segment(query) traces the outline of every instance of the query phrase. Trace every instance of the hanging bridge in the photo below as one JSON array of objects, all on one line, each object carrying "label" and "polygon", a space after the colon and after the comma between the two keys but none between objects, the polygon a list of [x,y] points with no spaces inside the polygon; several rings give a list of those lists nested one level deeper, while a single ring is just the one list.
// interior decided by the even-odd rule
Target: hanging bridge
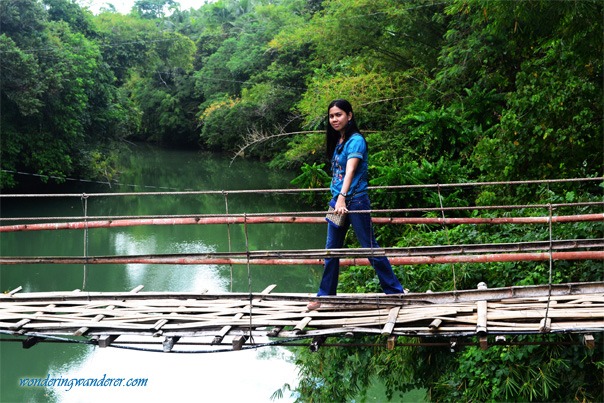
[{"label": "hanging bridge", "polygon": [[[353,340],[358,335],[372,336],[386,347],[393,348],[411,338],[416,343],[441,342],[452,346],[464,339],[475,338],[484,349],[490,344],[504,343],[515,335],[567,333],[580,334],[586,347],[593,347],[593,334],[604,332],[604,282],[554,284],[552,280],[555,261],[592,260],[599,264],[604,260],[604,238],[554,240],[552,226],[570,223],[604,222],[601,201],[516,206],[444,207],[372,210],[373,223],[377,225],[544,225],[548,230],[550,240],[506,243],[422,246],[401,248],[286,250],[250,250],[246,232],[246,250],[235,252],[99,256],[0,256],[0,265],[41,264],[101,265],[105,264],[242,265],[254,265],[320,265],[326,257],[339,257],[342,265],[368,265],[372,256],[388,256],[393,265],[549,261],[549,284],[492,288],[481,282],[476,289],[439,292],[413,292],[397,295],[371,294],[344,294],[320,298],[322,308],[308,312],[305,304],[318,298],[308,293],[278,293],[278,285],[269,285],[261,292],[232,293],[180,292],[175,291],[145,292],[142,285],[127,292],[98,292],[82,290],[25,293],[19,285],[0,296],[0,340],[20,341],[26,349],[40,342],[69,342],[167,352],[190,352],[232,350],[278,344],[290,344],[310,340],[311,350],[325,344],[328,337]],[[267,223],[292,224],[325,224],[322,212],[228,214],[228,193],[282,192],[295,195],[308,189],[279,191],[233,191],[117,193],[56,195],[0,195],[4,197],[79,197],[85,205],[92,198],[107,197],[194,194],[219,195],[225,199],[225,214],[197,214],[168,216],[0,217],[0,232],[85,230],[84,243],[91,229],[153,225],[240,225],[244,226]],[[493,212],[528,210],[545,212],[539,216],[494,216]],[[448,213],[461,211],[490,211],[489,217],[447,217]],[[439,192],[444,188],[498,184],[473,184],[421,185]],[[561,210],[579,209],[581,214],[554,215]],[[411,216],[436,211],[441,217]],[[416,186],[388,187],[396,191]],[[601,182],[603,178],[579,179]]]}]

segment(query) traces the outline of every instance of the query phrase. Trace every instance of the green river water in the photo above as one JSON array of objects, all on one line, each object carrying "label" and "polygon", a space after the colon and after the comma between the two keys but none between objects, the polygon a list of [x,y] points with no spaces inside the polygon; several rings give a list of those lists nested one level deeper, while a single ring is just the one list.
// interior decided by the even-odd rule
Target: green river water
[{"label": "green river water", "polygon": [[[205,354],[173,354],[142,352],[71,344],[41,343],[24,350],[19,342],[1,342],[0,347],[0,402],[81,402],[138,401],[268,402],[273,392],[287,383],[295,388],[297,373],[288,350],[279,347],[233,352]],[[88,291],[128,291],[139,285],[145,285],[143,291],[222,292],[259,292],[271,284],[277,284],[274,292],[316,292],[322,267],[252,266],[249,284],[247,266],[226,267],[222,266],[181,266],[129,264],[125,265],[90,265],[85,269],[80,265],[6,265],[0,268],[0,286],[3,292],[22,286],[22,292],[83,290]],[[289,187],[294,173],[269,171],[263,164],[239,159],[230,165],[230,158],[197,152],[162,150],[146,146],[133,146],[123,160],[124,169],[119,178],[120,185],[89,184],[70,182],[62,193],[160,192],[200,190],[280,189]],[[4,256],[83,256],[182,253],[194,253],[229,250],[229,236],[226,225],[187,225],[183,226],[148,226],[88,230],[87,238],[83,230],[46,231],[3,233],[0,239],[0,253]],[[1,208],[2,217],[36,217],[111,216],[197,214],[226,213],[225,196],[220,195],[164,195],[99,197],[3,198]],[[249,250],[323,248],[325,227],[316,225],[286,225],[259,224],[248,226]],[[295,194],[252,194],[228,194],[229,213],[291,211],[304,210]],[[141,387],[37,387],[19,384],[26,378],[104,378],[147,378],[147,386]],[[232,251],[245,251],[245,232],[241,224],[229,228]],[[293,400],[287,394],[282,401]]]}]

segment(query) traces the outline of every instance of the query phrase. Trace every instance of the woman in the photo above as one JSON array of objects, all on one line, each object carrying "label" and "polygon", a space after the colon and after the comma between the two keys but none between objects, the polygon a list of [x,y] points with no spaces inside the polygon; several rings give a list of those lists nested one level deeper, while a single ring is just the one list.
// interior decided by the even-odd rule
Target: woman
[{"label": "woman", "polygon": [[[351,104],[347,100],[340,99],[330,102],[328,108],[328,125],[326,135],[327,157],[331,158],[332,170],[332,179],[330,187],[333,198],[330,204],[334,209],[334,214],[347,214],[347,219],[340,227],[328,221],[328,228],[326,244],[326,249],[335,249],[342,248],[348,228],[351,224],[362,248],[379,248],[372,229],[370,213],[354,213],[354,211],[371,210],[370,201],[367,193],[368,181],[368,153],[366,141],[359,131],[354,118]],[[403,287],[395,275],[386,256],[368,258],[371,264],[377,273],[381,287],[386,294],[393,294],[404,293]],[[317,296],[336,295],[339,272],[339,258],[326,258],[323,275]],[[317,310],[321,305],[320,301],[310,301],[307,306],[308,310]]]}]

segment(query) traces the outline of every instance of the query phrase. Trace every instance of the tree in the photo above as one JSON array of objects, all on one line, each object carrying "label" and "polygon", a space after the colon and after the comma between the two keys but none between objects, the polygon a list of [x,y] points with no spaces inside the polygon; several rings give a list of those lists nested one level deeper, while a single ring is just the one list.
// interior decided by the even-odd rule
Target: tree
[{"label": "tree", "polygon": [[126,86],[130,91],[131,97],[142,113],[140,136],[147,140],[173,145],[194,144],[194,134],[196,104],[191,101],[193,88],[192,78],[189,74],[193,67],[193,59],[195,51],[195,45],[190,39],[176,32],[165,31],[159,34],[159,38],[149,47],[145,62],[145,69],[142,74],[133,75]]},{"label": "tree", "polygon": [[173,0],[136,0],[133,7],[132,11],[141,18],[146,19],[159,19],[164,17],[167,11],[177,7],[177,3]]},{"label": "tree", "polygon": [[[103,62],[98,45],[83,33],[73,31],[67,23],[59,18],[55,21],[49,21],[47,11],[52,11],[54,5],[62,6],[68,3],[51,2],[46,11],[36,1],[5,1],[0,4],[2,8],[1,47],[8,57],[2,57],[0,64],[3,70],[1,115],[2,125],[2,168],[8,170],[21,170],[37,174],[50,176],[59,181],[67,175],[80,174],[85,176],[94,175],[94,165],[90,157],[92,151],[99,147],[104,147],[118,133],[125,116],[120,110],[119,100],[112,84],[114,77]],[[16,183],[11,175],[4,172],[0,186],[12,185]]]}]

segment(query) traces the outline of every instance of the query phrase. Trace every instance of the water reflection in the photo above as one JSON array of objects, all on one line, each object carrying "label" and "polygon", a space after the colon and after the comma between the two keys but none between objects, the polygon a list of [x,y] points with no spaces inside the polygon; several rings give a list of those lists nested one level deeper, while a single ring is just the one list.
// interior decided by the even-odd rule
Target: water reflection
[{"label": "water reflection", "polygon": [[[206,292],[215,293],[228,291],[229,279],[220,273],[220,267],[215,265],[159,265],[137,264],[127,264],[125,267],[127,287],[131,289],[141,284],[150,290],[177,290],[181,292]],[[129,234],[121,232],[116,234],[113,240],[115,252],[119,255],[142,255],[160,253],[166,248],[174,253],[208,253],[215,252],[216,247],[210,247],[200,240],[196,241],[184,241],[159,247],[158,242],[155,236],[148,236],[142,239],[138,239]]]},{"label": "water reflection", "polygon": [[[103,350],[99,349],[91,353],[79,364],[60,367],[52,371],[51,376],[83,378],[125,378],[147,378],[147,385],[138,387],[74,387],[69,391],[64,387],[52,389],[56,397],[60,402],[91,402],[124,401],[126,396],[128,401],[145,402],[167,401],[250,402],[269,402],[272,393],[285,383],[294,383],[296,378],[295,366],[288,362],[289,354],[286,350],[278,349],[278,354],[262,360],[263,355],[258,351],[250,350],[226,353],[204,354],[179,354],[147,353],[110,349]],[[286,402],[292,399],[282,399]]]}]

